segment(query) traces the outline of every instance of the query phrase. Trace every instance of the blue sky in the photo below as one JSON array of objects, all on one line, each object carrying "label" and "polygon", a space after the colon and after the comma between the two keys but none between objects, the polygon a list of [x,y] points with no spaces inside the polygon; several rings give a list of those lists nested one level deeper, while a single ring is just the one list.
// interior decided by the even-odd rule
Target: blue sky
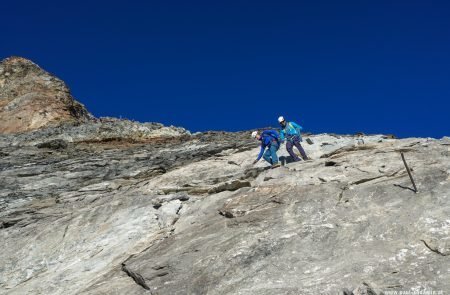
[{"label": "blue sky", "polygon": [[0,54],[2,59],[12,55],[25,56],[67,82],[74,96],[96,116],[112,116],[182,126],[193,131],[216,130],[244,130],[277,124],[277,116],[282,115],[303,125],[305,129],[314,132],[352,133],[357,132],[395,134],[400,137],[419,136],[441,137],[450,134],[450,1],[162,1],[44,1],[9,1],[2,4]]}]

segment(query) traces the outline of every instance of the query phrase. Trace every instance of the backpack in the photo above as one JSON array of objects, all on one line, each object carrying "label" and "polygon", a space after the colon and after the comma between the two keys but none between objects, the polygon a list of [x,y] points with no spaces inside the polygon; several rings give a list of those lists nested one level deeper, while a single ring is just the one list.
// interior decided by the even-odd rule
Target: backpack
[{"label": "backpack", "polygon": [[301,141],[303,141],[302,138],[300,130],[293,126],[291,122],[288,122],[289,127],[296,130],[298,134],[297,136],[299,137],[299,141],[303,142]]},{"label": "backpack", "polygon": [[278,145],[280,144],[279,133],[274,130],[267,130],[263,132],[265,133],[265,134],[275,139],[276,140]]}]

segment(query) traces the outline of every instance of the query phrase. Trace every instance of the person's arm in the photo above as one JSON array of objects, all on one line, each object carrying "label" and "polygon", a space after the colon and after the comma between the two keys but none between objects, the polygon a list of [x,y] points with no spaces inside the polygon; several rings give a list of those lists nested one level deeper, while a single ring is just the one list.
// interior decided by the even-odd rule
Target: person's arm
[{"label": "person's arm", "polygon": [[254,162],[254,163],[258,162],[261,158],[265,150],[265,146],[263,142],[262,141],[261,146],[260,152],[257,158]]},{"label": "person's arm", "polygon": [[303,130],[302,126],[301,126],[298,124],[294,122],[291,122],[291,124],[295,127],[293,128],[300,130],[298,131],[302,131]]},{"label": "person's arm", "polygon": [[300,141],[304,141],[302,139],[301,132],[302,128],[303,130],[302,126],[301,126],[298,124],[294,122],[291,122],[293,127],[294,127],[297,133],[297,137],[298,136]]}]

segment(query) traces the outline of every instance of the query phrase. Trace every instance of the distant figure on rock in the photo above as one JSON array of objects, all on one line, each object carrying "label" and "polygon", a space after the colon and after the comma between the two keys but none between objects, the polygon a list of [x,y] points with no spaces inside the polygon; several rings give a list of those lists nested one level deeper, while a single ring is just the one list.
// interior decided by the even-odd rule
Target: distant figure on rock
[{"label": "distant figure on rock", "polygon": [[302,127],[294,122],[290,121],[290,122],[286,121],[284,117],[282,115],[277,119],[281,127],[280,137],[282,142],[286,141],[286,148],[288,152],[295,162],[301,160],[293,150],[294,144],[300,152],[301,156],[305,161],[309,159],[306,154],[300,142],[302,141],[301,133]]},{"label": "distant figure on rock", "polygon": [[263,157],[268,163],[272,165],[272,168],[275,168],[281,166],[278,159],[277,152],[279,148],[280,144],[279,136],[277,131],[273,130],[266,130],[259,134],[256,130],[252,134],[252,138],[256,138],[256,139],[261,141],[261,149],[257,159],[252,163],[255,164]]}]

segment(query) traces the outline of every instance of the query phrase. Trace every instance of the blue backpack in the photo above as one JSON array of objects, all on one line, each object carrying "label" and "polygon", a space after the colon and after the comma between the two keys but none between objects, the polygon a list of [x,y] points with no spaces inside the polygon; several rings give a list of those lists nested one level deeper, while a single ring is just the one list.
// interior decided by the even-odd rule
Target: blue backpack
[{"label": "blue backpack", "polygon": [[271,137],[276,140],[278,145],[280,144],[280,140],[278,132],[274,130],[266,130],[261,134],[263,135],[267,135]]}]

